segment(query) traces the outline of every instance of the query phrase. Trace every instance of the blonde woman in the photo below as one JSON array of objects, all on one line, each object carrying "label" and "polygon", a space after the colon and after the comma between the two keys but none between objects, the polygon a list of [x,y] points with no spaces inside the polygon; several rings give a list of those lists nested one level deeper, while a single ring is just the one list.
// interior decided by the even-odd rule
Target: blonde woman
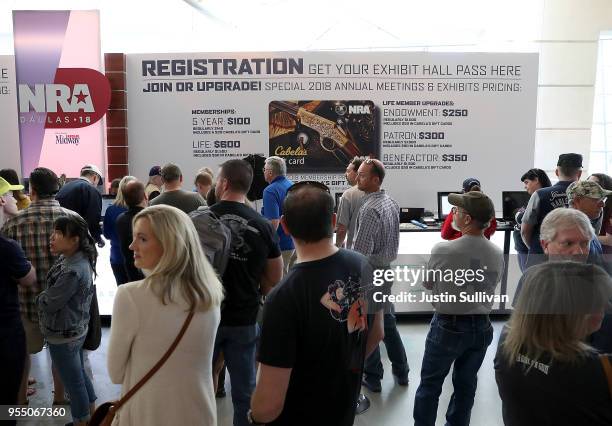
[{"label": "blonde woman", "polygon": [[106,210],[103,221],[103,231],[104,237],[110,241],[111,248],[110,253],[110,261],[112,270],[116,280],[116,284],[120,285],[128,282],[127,273],[124,264],[125,262],[121,252],[121,246],[118,234],[116,228],[116,221],[119,215],[127,211],[127,206],[124,200],[123,191],[128,182],[136,180],[135,176],[125,176],[120,180],[118,189],[114,201]]},{"label": "blonde woman", "polygon": [[122,396],[150,371],[172,344],[190,311],[195,313],[176,349],[158,371],[118,411],[113,425],[216,425],[216,408],[212,378],[212,357],[215,338],[220,319],[220,305],[223,298],[222,286],[202,250],[197,233],[189,217],[177,208],[165,205],[148,207],[134,217],[133,241],[130,248],[134,253],[135,265],[145,273],[146,279],[120,286],[115,297],[108,353],[108,367],[111,381],[122,384]]},{"label": "blonde woman", "polygon": [[612,425],[612,398],[605,369],[611,359],[609,355],[599,355],[585,341],[588,336],[600,327],[605,307],[611,295],[612,281],[604,270],[595,265],[566,261],[546,263],[529,268],[524,276],[523,288],[509,323],[502,333],[495,361],[496,379],[502,402],[503,419],[506,426],[523,425],[590,425]]}]

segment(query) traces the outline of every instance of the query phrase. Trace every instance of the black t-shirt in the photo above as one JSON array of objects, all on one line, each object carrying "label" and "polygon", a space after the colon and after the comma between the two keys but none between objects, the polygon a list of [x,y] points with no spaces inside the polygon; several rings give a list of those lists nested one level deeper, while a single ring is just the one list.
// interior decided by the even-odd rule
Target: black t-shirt
[{"label": "black t-shirt", "polygon": [[16,280],[24,277],[30,271],[31,265],[26,258],[24,252],[16,241],[0,236],[0,256],[3,266],[0,276],[0,335],[14,334],[17,332],[23,332],[19,308],[17,284]]},{"label": "black t-shirt", "polygon": [[593,354],[573,365],[565,363],[551,362],[549,357],[544,357],[535,363],[524,355],[510,367],[501,352],[501,344],[506,336],[502,334],[495,359],[496,380],[502,401],[503,420],[506,426],[583,426],[612,425],[612,401],[605,373],[598,355]]},{"label": "black t-shirt", "polygon": [[[264,309],[262,332],[258,358],[261,363],[280,368],[293,368],[283,410],[280,416],[269,424],[278,425],[327,425],[340,426],[353,424],[357,399],[360,389],[367,337],[367,310],[363,303],[366,291],[372,284],[372,272],[366,258],[358,253],[341,249],[336,254],[320,260],[295,264],[287,276],[267,297]],[[337,305],[341,312],[330,308]]]},{"label": "black t-shirt", "polygon": [[270,223],[256,211],[242,203],[229,201],[220,201],[210,208],[223,222],[231,228],[232,238],[231,248],[228,263],[222,278],[222,283],[225,290],[225,297],[221,311],[221,326],[243,326],[255,324],[259,308],[260,294],[260,280],[268,259],[278,258],[281,254],[278,244],[278,238]]}]

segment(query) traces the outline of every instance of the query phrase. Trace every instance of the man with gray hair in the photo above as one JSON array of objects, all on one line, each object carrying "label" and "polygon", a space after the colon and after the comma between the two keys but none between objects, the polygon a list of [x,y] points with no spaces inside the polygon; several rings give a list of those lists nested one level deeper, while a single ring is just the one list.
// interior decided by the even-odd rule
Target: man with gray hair
[{"label": "man with gray hair", "polygon": [[[540,228],[540,243],[544,254],[534,257],[532,261],[531,266],[551,260],[572,260],[586,262],[589,255],[592,240],[596,238],[588,217],[582,212],[576,209],[566,208],[561,208],[551,211],[544,219]],[[522,289],[523,275],[519,281],[512,304],[514,306]]]},{"label": "man with gray hair", "polygon": [[[593,252],[598,241],[593,229],[592,220],[583,212],[575,208],[581,202],[575,203],[577,192],[582,193],[580,189],[576,190],[576,186],[570,187],[568,189],[568,195],[572,187],[572,194],[568,196],[574,208],[565,208],[555,209],[545,217],[540,228],[540,242],[545,255],[539,258],[540,263],[549,260],[571,260],[596,264],[605,268],[608,272],[606,263],[602,261],[602,257]],[[600,329],[591,335],[588,340],[593,347],[603,353],[612,352],[612,318],[606,313]],[[513,307],[518,299],[522,287],[523,277],[520,278],[513,301]],[[578,195],[583,198],[586,195]],[[578,188],[583,188],[581,184]]]},{"label": "man with gray hair", "polygon": [[289,268],[294,261],[294,244],[290,236],[286,234],[280,225],[280,219],[283,213],[283,202],[286,197],[287,191],[294,183],[286,177],[287,170],[285,160],[277,156],[271,156],[266,159],[263,171],[264,173],[264,178],[269,185],[263,190],[263,202],[262,215],[270,221],[279,238],[279,244],[282,255],[285,273],[287,273]]}]

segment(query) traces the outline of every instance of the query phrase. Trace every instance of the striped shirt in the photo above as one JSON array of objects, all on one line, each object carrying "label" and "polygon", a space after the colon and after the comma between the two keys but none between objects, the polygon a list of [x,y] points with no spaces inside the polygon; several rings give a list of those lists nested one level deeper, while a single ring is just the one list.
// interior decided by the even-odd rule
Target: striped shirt
[{"label": "striped shirt", "polygon": [[46,288],[46,276],[57,257],[51,254],[49,244],[54,222],[58,217],[74,213],[61,207],[55,199],[44,199],[32,203],[29,207],[21,211],[17,215],[6,222],[2,229],[2,233],[8,238],[15,240],[20,244],[26,256],[36,270],[37,283],[29,288],[18,287],[20,308],[21,314],[32,322],[38,322],[38,309],[35,300],[39,293]]},{"label": "striped shirt", "polygon": [[386,267],[397,257],[399,246],[399,204],[381,190],[380,191],[368,194],[363,199],[363,203],[357,215],[355,236],[353,242],[352,249],[366,256],[374,267]]}]

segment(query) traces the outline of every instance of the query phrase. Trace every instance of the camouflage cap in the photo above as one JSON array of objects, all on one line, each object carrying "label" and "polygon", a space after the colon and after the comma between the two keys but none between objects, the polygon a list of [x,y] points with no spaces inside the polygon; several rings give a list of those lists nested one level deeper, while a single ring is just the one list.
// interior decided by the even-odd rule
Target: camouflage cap
[{"label": "camouflage cap", "polygon": [[576,181],[569,185],[566,191],[569,200],[573,200],[574,198],[578,196],[596,199],[602,199],[606,197],[612,193],[612,191],[606,190],[601,187],[598,183],[590,181]]}]

